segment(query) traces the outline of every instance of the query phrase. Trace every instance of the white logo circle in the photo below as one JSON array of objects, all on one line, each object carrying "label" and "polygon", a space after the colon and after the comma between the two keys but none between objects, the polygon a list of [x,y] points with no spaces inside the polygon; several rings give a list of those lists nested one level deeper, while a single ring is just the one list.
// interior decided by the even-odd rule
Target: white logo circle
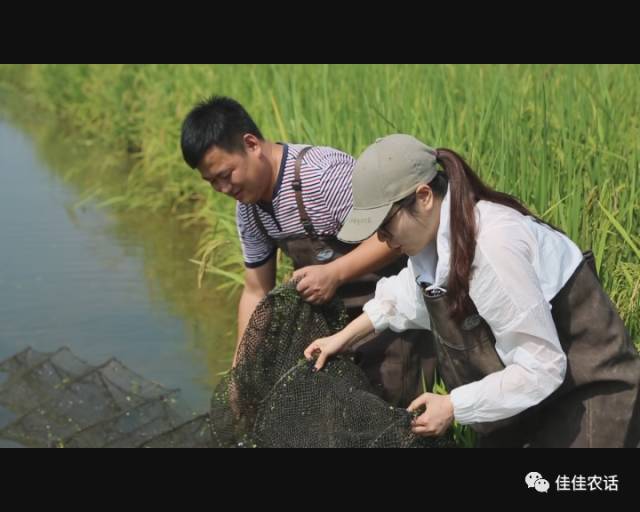
[{"label": "white logo circle", "polygon": [[532,488],[537,480],[542,479],[542,475],[540,473],[536,472],[531,472],[526,475],[525,479],[526,485],[527,483],[528,488]]}]

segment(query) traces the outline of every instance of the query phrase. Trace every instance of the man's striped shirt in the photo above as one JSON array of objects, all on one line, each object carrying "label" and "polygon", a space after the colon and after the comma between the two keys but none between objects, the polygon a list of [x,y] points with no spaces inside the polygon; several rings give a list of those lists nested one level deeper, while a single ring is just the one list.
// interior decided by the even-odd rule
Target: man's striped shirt
[{"label": "man's striped shirt", "polygon": [[[315,146],[305,154],[301,167],[302,194],[305,207],[316,232],[320,235],[336,236],[352,207],[352,190],[351,177],[355,161],[352,156],[333,148]],[[285,144],[278,179],[271,204],[256,204],[258,214],[270,237],[276,239],[306,234],[301,222],[292,185],[294,174],[296,157],[305,145]],[[261,231],[254,219],[251,205],[243,204],[238,202],[236,211],[237,225],[246,267],[255,268],[266,263],[274,254],[277,248],[276,244]]]}]

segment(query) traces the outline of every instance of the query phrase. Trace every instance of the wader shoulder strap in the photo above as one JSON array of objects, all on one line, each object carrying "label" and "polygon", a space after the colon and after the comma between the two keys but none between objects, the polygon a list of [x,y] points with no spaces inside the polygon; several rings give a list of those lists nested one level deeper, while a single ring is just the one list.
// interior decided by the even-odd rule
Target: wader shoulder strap
[{"label": "wader shoulder strap", "polygon": [[301,150],[296,159],[295,164],[295,170],[294,179],[292,182],[292,188],[295,194],[300,219],[306,233],[312,238],[317,238],[317,234],[314,228],[310,218],[305,208],[302,193],[301,170],[301,166],[304,156],[311,148],[311,146],[307,146]]}]

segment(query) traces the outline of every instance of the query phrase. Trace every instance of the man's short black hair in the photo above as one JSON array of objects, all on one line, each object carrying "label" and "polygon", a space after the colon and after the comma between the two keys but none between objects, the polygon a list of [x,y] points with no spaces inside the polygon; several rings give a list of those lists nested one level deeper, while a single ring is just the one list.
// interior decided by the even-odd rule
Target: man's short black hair
[{"label": "man's short black hair", "polygon": [[248,133],[252,134],[260,140],[264,140],[260,131],[252,119],[242,105],[231,98],[219,96],[214,96],[196,105],[187,116],[182,124],[181,145],[184,160],[192,168],[196,168],[208,150],[214,146],[229,152],[244,151],[242,136]]}]

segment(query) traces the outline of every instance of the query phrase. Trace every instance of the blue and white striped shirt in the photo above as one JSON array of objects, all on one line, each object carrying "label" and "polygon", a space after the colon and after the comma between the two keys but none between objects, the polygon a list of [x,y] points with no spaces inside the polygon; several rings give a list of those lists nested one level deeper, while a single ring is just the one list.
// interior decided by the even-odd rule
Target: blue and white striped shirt
[{"label": "blue and white striped shirt", "polygon": [[[335,236],[340,229],[353,204],[351,177],[355,159],[349,155],[334,148],[315,146],[305,154],[301,167],[302,194],[305,207],[316,232],[320,235]],[[268,205],[256,205],[259,216],[271,238],[277,239],[306,234],[300,219],[294,192],[291,185],[294,178],[296,156],[307,145],[285,144],[281,166],[270,209]],[[237,226],[245,263],[248,268],[256,268],[266,263],[273,255],[277,248],[276,244],[264,235],[256,223],[252,211],[252,206],[238,202],[236,210]]]}]

